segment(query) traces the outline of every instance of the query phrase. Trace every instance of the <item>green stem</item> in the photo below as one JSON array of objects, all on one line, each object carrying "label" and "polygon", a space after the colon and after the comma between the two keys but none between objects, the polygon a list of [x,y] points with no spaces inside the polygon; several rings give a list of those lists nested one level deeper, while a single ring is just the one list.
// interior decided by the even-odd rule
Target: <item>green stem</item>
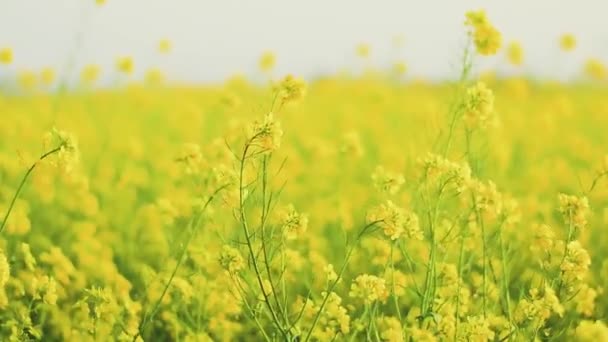
[{"label": "green stem", "polygon": [[568,233],[567,240],[564,246],[564,250],[562,259],[560,263],[560,270],[558,290],[557,293],[558,297],[560,296],[563,285],[563,279],[564,271],[561,270],[562,266],[564,263],[566,259],[568,251],[568,246],[569,244],[572,240],[574,236],[574,229],[572,217],[572,211],[570,208],[568,211]]},{"label": "green stem", "polygon": [[511,299],[510,300],[509,286],[508,281],[509,283],[509,275],[507,267],[506,258],[506,253],[503,239],[502,234],[502,230],[499,234],[499,241],[501,252],[501,260],[503,271],[502,284],[503,282],[503,290],[505,297],[504,299],[506,304],[506,310],[509,321],[511,328],[513,325],[510,303]]},{"label": "green stem", "polygon": [[381,221],[375,221],[366,225],[357,236],[355,241],[348,251],[343,264],[336,278],[333,283],[329,287],[325,296],[313,320],[313,322],[304,340],[306,342],[310,340],[313,331],[317,324],[329,297],[338,283],[341,279],[344,272],[354,251],[360,240],[367,230]]},{"label": "green stem", "polygon": [[21,181],[16,191],[4,216],[2,223],[0,227],[0,235],[3,231],[7,223],[9,216],[12,211],[17,200],[28,178],[38,164],[40,162],[51,155],[55,153],[59,152],[64,145],[63,144],[58,147],[45,153],[36,161],[29,167]]},{"label": "green stem", "polygon": [[266,305],[272,317],[274,323],[276,327],[283,336],[285,340],[289,340],[287,333],[282,327],[277,315],[273,307],[270,302],[269,296],[265,290],[259,266],[256,258],[256,254],[253,248],[253,244],[251,239],[250,232],[245,213],[244,204],[244,173],[245,161],[248,156],[248,152],[252,142],[258,137],[254,136],[246,143],[240,160],[239,181],[239,210],[241,225],[242,225],[249,253],[254,269],[255,274]]},{"label": "green stem", "polygon": [[396,242],[392,241],[391,246],[390,258],[391,272],[392,294],[392,295],[394,303],[398,318],[401,324],[402,326],[403,322],[400,308],[397,295],[396,293],[395,276],[394,255],[394,246]]},{"label": "green stem", "polygon": [[482,252],[482,298],[483,312],[484,318],[487,318],[487,293],[486,295],[487,287],[487,249],[485,227],[483,219],[479,210],[477,210],[477,219],[479,224],[481,228]]},{"label": "green stem", "polygon": [[464,242],[467,237],[468,233],[467,228],[467,224],[465,223],[462,234],[458,262],[458,280],[456,298],[455,323],[454,341],[457,341],[458,335],[459,324],[460,316],[460,310],[461,298],[460,293],[462,286],[463,260],[464,262]]},{"label": "green stem", "polygon": [[155,303],[149,316],[145,313],[137,334],[134,336],[133,341],[136,341],[137,337],[142,336],[146,326],[152,321],[160,308],[160,306],[169,289],[176,274],[183,261],[188,248],[195,234],[201,219],[208,206],[217,194],[229,185],[225,185],[214,191],[214,193],[209,198],[197,216],[193,217],[190,221],[189,226],[190,234],[179,255],[177,263],[173,270],[167,283],[163,289],[161,295]]}]

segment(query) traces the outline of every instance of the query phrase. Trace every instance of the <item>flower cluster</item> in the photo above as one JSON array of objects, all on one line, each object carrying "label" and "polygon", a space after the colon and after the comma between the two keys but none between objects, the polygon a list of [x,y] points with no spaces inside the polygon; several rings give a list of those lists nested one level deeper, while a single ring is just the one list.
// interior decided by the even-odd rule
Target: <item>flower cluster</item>
[{"label": "flower cluster", "polygon": [[263,153],[271,152],[279,148],[281,144],[281,139],[283,135],[283,130],[281,129],[281,125],[274,117],[273,113],[266,114],[263,120],[254,122],[249,129],[248,135],[249,143]]},{"label": "flower cluster", "polygon": [[288,75],[283,78],[277,86],[277,95],[282,102],[283,103],[293,102],[301,100],[305,96],[306,92],[306,84],[303,80],[292,75]]},{"label": "flower cluster", "polygon": [[558,209],[562,216],[566,225],[572,225],[576,229],[582,229],[586,227],[587,223],[587,217],[589,213],[589,205],[587,197],[578,197],[574,195],[567,195],[562,193],[558,195]]},{"label": "flower cluster", "polygon": [[405,180],[402,174],[397,173],[386,170],[383,166],[377,166],[371,177],[374,185],[376,189],[381,192],[393,195],[399,191],[401,187],[405,182]]},{"label": "flower cluster", "polygon": [[279,223],[284,237],[289,240],[293,240],[305,233],[308,226],[308,215],[297,212],[292,204],[290,204],[280,210],[279,217]]},{"label": "flower cluster", "polygon": [[418,216],[414,212],[409,212],[397,206],[392,201],[388,200],[386,202],[372,208],[367,212],[366,221],[369,224],[376,224],[382,229],[384,233],[389,239],[394,240],[398,239],[404,235],[409,238],[421,240],[423,237],[419,224]]},{"label": "flower cluster", "polygon": [[240,271],[245,267],[245,263],[243,258],[238,250],[228,245],[224,245],[221,252],[219,261],[221,266],[227,271],[231,273],[235,273]]},{"label": "flower cluster", "polygon": [[469,33],[473,40],[478,53],[482,55],[487,56],[496,54],[502,43],[502,38],[501,34],[489,21],[484,10],[480,10],[478,11],[470,11],[466,13],[466,18],[465,25],[469,27]]},{"label": "flower cluster", "polygon": [[377,301],[385,301],[389,294],[386,285],[386,280],[369,274],[363,274],[356,277],[350,288],[349,296],[355,298],[361,299],[367,305]]},{"label": "flower cluster", "polygon": [[464,119],[467,126],[472,129],[477,128],[484,128],[493,123],[494,117],[494,96],[492,90],[487,87],[484,82],[478,82],[473,86],[469,87],[466,92],[466,96],[464,100]]},{"label": "flower cluster", "polygon": [[428,153],[425,157],[419,160],[419,163],[423,170],[423,177],[426,182],[438,184],[440,188],[452,187],[457,193],[463,192],[469,184],[471,179],[471,169],[467,163],[459,163],[455,162],[436,154]]}]

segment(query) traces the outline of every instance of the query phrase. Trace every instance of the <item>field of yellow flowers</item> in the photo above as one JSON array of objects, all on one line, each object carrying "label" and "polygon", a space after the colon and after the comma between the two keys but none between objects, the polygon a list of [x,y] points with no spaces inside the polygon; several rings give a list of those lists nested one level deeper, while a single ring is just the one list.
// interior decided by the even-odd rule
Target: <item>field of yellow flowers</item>
[{"label": "field of yellow flowers", "polygon": [[[461,76],[454,82],[401,82],[402,64],[389,72],[369,72],[357,77],[333,76],[306,82],[290,75],[264,87],[237,76],[220,85],[164,87],[157,82],[100,90],[83,87],[74,92],[36,92],[37,75],[22,78],[20,94],[0,94],[0,341],[608,341],[608,252],[608,179],[608,89],[603,81],[606,71],[601,62],[589,61],[585,70],[597,80],[568,84],[511,77],[474,76],[474,60],[503,51],[501,35],[481,10],[467,13],[465,27],[471,40],[463,55]],[[512,64],[522,63],[522,48],[513,43],[505,49]],[[93,66],[83,69],[83,83],[94,83],[99,71]],[[274,56],[268,53],[259,61],[262,69],[273,68]],[[560,43],[565,51],[574,49],[575,38],[565,35]],[[116,68],[128,73],[134,61],[122,57]],[[12,63],[11,49],[1,50],[1,63]],[[52,69],[41,73],[40,82],[53,83]],[[160,81],[160,74],[154,71],[149,81]]]}]

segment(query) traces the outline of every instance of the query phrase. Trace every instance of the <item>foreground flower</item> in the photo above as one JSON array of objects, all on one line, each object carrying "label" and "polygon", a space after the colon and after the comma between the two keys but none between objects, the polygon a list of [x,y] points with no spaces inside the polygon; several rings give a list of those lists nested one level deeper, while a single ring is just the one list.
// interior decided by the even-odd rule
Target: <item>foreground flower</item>
[{"label": "foreground flower", "polygon": [[270,113],[265,116],[263,121],[255,121],[249,129],[249,138],[251,146],[258,147],[261,151],[259,152],[271,152],[279,148],[281,143],[281,139],[283,135],[283,132],[281,128],[280,122],[275,120],[273,113]]},{"label": "foreground flower", "polygon": [[403,209],[396,206],[392,201],[389,200],[369,210],[366,217],[366,221],[369,225],[377,221],[377,224],[383,231],[386,236],[392,240],[396,240],[405,234],[409,238],[421,240],[423,237],[418,218],[416,214],[412,212],[407,212]]},{"label": "foreground flower", "polygon": [[351,285],[351,288],[349,294],[350,297],[362,299],[365,304],[368,305],[376,301],[383,301],[387,298],[389,293],[386,286],[386,282],[384,279],[368,274],[363,274],[358,276]]},{"label": "foreground flower", "polygon": [[280,223],[283,235],[286,239],[291,240],[295,239],[300,236],[306,231],[308,224],[308,216],[305,214],[298,213],[295,209],[293,205],[290,204],[285,207],[280,214]]},{"label": "foreground flower", "polygon": [[243,258],[238,250],[228,245],[223,245],[219,260],[220,264],[224,269],[230,273],[237,273],[245,267],[245,263]]}]

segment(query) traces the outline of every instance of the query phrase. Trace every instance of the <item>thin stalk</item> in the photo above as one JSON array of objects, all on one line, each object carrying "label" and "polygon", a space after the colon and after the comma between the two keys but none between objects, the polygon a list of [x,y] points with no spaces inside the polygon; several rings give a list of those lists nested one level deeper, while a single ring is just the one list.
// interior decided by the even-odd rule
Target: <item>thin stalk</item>
[{"label": "thin stalk", "polygon": [[192,218],[188,226],[190,231],[190,234],[179,255],[177,263],[173,270],[167,283],[163,289],[161,295],[155,303],[149,316],[146,312],[136,335],[134,336],[133,341],[136,341],[137,337],[142,335],[148,323],[153,320],[159,309],[162,302],[168,291],[177,272],[183,261],[188,248],[195,234],[202,217],[208,206],[219,192],[229,185],[225,185],[214,191],[214,193],[209,198],[197,216]]},{"label": "thin stalk", "polygon": [[344,272],[354,251],[360,240],[369,228],[382,221],[375,221],[366,225],[357,236],[355,241],[348,251],[343,264],[340,269],[339,273],[333,283],[329,287],[325,296],[314,318],[310,329],[303,341],[306,342],[310,340],[313,331],[317,324],[329,297],[338,283],[341,279]]},{"label": "thin stalk", "polygon": [[46,158],[55,153],[59,152],[64,146],[63,144],[58,147],[45,153],[39,157],[39,159],[34,162],[28,169],[24,175],[14,195],[4,216],[2,223],[0,227],[0,235],[3,231],[7,223],[9,216],[12,211],[17,200],[27,180],[30,175],[34,170],[38,164]]},{"label": "thin stalk", "polygon": [[508,282],[509,280],[509,273],[507,269],[506,257],[506,253],[503,239],[502,232],[499,232],[499,241],[501,252],[501,260],[503,271],[502,284],[503,282],[503,290],[505,297],[507,316],[509,320],[510,326],[513,326],[510,303],[510,299],[509,286]]},{"label": "thin stalk", "polygon": [[403,326],[403,322],[400,308],[397,295],[396,293],[395,278],[394,254],[394,244],[397,242],[392,242],[391,245],[390,259],[391,271],[392,295],[394,303],[398,318],[401,324]]},{"label": "thin stalk", "polygon": [[287,333],[283,328],[275,311],[272,305],[264,287],[262,278],[260,268],[256,259],[256,254],[253,248],[250,232],[245,213],[244,204],[244,173],[245,161],[248,156],[248,152],[252,141],[258,137],[254,136],[246,143],[240,160],[239,181],[239,214],[245,237],[250,257],[251,257],[254,270],[260,289],[264,298],[264,301],[272,317],[272,319],[276,327],[283,336],[285,340],[289,340]]},{"label": "thin stalk", "polygon": [[459,255],[458,262],[458,279],[456,299],[455,324],[454,341],[457,341],[459,325],[460,309],[461,299],[460,292],[462,288],[462,279],[464,256],[464,242],[467,237],[468,233],[468,227],[465,223],[463,230],[461,239]]},{"label": "thin stalk", "polygon": [[487,288],[487,249],[485,227],[483,219],[478,209],[477,211],[477,219],[479,224],[481,228],[482,250],[482,298],[483,312],[484,318],[487,318],[487,296],[486,292]]},{"label": "thin stalk", "polygon": [[563,279],[564,271],[562,270],[561,269],[566,259],[568,251],[568,246],[569,244],[572,240],[574,236],[574,229],[572,215],[572,211],[570,208],[568,211],[568,233],[567,240],[564,246],[564,250],[562,259],[560,263],[560,267],[559,282],[557,294],[559,298],[563,285]]},{"label": "thin stalk", "polygon": [[282,308],[278,296],[277,291],[270,267],[271,260],[268,255],[268,248],[266,245],[266,231],[265,231],[267,219],[269,211],[269,202],[268,205],[266,200],[267,192],[267,174],[268,156],[264,155],[262,159],[262,212],[260,228],[262,236],[262,241],[261,239],[264,260],[264,264],[271,287],[273,296],[279,311],[284,313],[285,324],[289,326],[289,321],[287,315],[286,308]]}]

